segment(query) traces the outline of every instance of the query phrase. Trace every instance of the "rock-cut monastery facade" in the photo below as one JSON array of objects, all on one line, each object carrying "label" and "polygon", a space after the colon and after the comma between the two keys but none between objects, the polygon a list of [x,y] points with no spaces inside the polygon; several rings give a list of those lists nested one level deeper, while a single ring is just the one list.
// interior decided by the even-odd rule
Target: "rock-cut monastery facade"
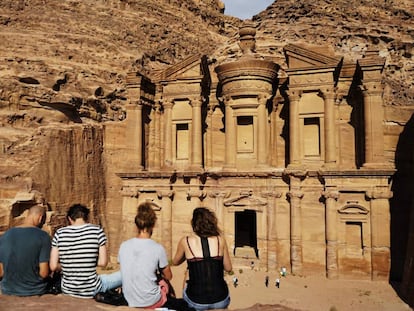
[{"label": "rock-cut monastery facade", "polygon": [[355,63],[348,63],[325,47],[288,44],[284,47],[287,68],[255,53],[255,28],[247,23],[240,30],[240,46],[244,55],[232,61],[217,64],[206,56],[193,56],[149,78],[138,72],[129,72],[127,80],[128,103],[125,130],[125,168],[116,173],[122,184],[121,241],[135,234],[133,220],[138,203],[148,200],[155,204],[158,216],[154,237],[165,246],[169,256],[173,255],[178,239],[191,232],[190,222],[193,209],[200,206],[208,207],[215,212],[229,247],[234,265],[249,265],[253,261],[256,267],[270,271],[286,267],[289,272],[299,275],[324,274],[329,278],[353,277],[388,281],[390,266],[390,178],[394,172],[393,167],[386,164],[384,153],[382,72],[385,60],[374,50],[369,49]]}]

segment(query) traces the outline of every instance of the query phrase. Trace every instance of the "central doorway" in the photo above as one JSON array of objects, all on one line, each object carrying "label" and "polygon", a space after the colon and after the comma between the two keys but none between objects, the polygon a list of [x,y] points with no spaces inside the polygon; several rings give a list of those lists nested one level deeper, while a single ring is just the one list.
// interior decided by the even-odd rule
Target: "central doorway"
[{"label": "central doorway", "polygon": [[238,247],[250,247],[254,249],[255,254],[258,259],[259,257],[257,245],[257,237],[256,212],[252,210],[245,210],[243,211],[239,211],[235,212],[235,249]]}]

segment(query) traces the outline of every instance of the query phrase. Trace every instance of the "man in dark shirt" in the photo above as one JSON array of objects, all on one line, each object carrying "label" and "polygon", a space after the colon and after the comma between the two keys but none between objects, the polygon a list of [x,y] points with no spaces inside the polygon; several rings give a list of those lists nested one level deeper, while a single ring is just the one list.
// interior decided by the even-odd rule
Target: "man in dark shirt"
[{"label": "man in dark shirt", "polygon": [[41,205],[35,205],[30,208],[22,225],[8,230],[0,238],[0,285],[2,294],[10,295],[23,296],[41,295],[45,293],[47,284],[46,279],[49,274],[49,262],[51,243],[49,235],[41,229],[45,215],[45,208]]}]

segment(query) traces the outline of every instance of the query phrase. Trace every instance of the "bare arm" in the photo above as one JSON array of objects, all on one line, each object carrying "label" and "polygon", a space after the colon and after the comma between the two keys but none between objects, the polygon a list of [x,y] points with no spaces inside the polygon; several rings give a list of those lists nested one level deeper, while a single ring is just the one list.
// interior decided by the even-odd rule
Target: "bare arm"
[{"label": "bare arm", "polygon": [[50,270],[54,272],[55,271],[59,271],[61,268],[59,262],[59,249],[56,247],[52,247],[50,255],[50,260],[49,264],[50,266]]},{"label": "bare arm", "polygon": [[0,281],[2,279],[4,274],[3,269],[3,265],[0,261]]},{"label": "bare arm", "polygon": [[39,263],[39,273],[40,277],[45,278],[49,276],[49,263],[47,262],[43,262]]},{"label": "bare arm", "polygon": [[227,273],[228,272],[232,271],[232,265],[229,254],[227,244],[225,239],[223,237],[223,243],[224,247],[223,252],[223,261],[224,269]]},{"label": "bare arm", "polygon": [[173,276],[172,273],[170,266],[169,265],[167,266],[161,270],[161,273],[164,279],[169,280],[171,280]]},{"label": "bare arm", "polygon": [[179,242],[177,248],[176,253],[172,261],[172,264],[175,265],[179,265],[185,261],[185,249],[183,244],[184,242],[184,238],[182,238]]},{"label": "bare arm", "polygon": [[108,263],[107,249],[106,245],[103,245],[99,247],[99,250],[98,261],[97,265],[101,267],[105,267]]}]

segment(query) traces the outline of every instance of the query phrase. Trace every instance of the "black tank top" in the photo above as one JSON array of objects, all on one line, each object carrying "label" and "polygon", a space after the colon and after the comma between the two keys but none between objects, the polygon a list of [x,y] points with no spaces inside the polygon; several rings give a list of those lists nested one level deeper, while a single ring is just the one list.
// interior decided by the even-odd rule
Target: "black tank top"
[{"label": "black tank top", "polygon": [[[211,257],[207,237],[201,237],[202,248],[204,257],[200,258],[195,257],[187,260],[189,275],[186,292],[187,296],[194,302],[202,304],[209,304],[218,302],[223,300],[227,297],[229,292],[228,289],[227,284],[224,279],[224,274],[223,257],[219,256]],[[188,242],[188,236],[187,238],[187,244],[194,257],[194,254]]]}]

